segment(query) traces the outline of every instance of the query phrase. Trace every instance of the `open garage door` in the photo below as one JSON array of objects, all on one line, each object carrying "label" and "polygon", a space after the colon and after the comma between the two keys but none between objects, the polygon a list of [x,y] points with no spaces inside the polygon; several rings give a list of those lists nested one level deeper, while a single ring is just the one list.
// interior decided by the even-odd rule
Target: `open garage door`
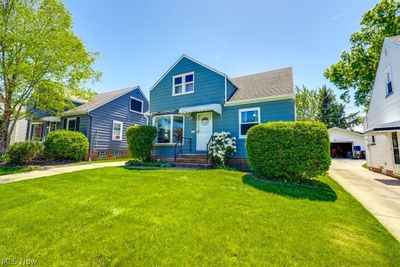
[{"label": "open garage door", "polygon": [[331,143],[330,147],[331,149],[331,157],[336,158],[351,158],[353,154],[353,143],[351,142],[342,142],[338,143]]}]

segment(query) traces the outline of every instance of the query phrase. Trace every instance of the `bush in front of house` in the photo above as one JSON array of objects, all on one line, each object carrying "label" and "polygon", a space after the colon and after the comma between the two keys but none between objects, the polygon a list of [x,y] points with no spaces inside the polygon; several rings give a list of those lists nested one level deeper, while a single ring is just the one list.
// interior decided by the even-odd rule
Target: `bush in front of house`
[{"label": "bush in front of house", "polygon": [[331,162],[329,150],[330,143],[328,131],[324,124],[317,122],[269,122],[271,123],[261,124],[251,128],[247,133],[246,147],[248,155],[248,160],[251,167],[255,172],[267,178],[272,179],[276,178],[288,180],[294,180],[310,178],[323,174],[328,170]]},{"label": "bush in front of house", "polygon": [[26,165],[32,163],[33,160],[40,158],[43,154],[43,146],[41,143],[33,141],[24,141],[22,142],[18,142],[11,145],[9,147],[6,154],[6,159],[7,163],[11,164],[20,165]]},{"label": "bush in front of house", "polygon": [[151,126],[131,126],[127,128],[126,135],[130,153],[131,153],[132,157],[136,158],[142,161],[146,162],[151,160],[151,152],[153,145],[154,140],[156,137],[157,131],[155,127]]},{"label": "bush in front of house", "polygon": [[231,155],[236,152],[236,138],[231,136],[230,132],[228,132],[222,131],[224,132],[217,132],[213,134],[213,139],[210,144],[209,153],[211,157],[213,165],[219,167],[225,167],[226,165],[227,159],[229,155]]},{"label": "bush in front of house", "polygon": [[133,159],[132,159],[127,162],[126,161],[126,166],[131,167],[139,166],[148,167],[163,167],[165,168],[170,167],[174,167],[175,165],[174,163],[166,162],[161,162],[151,161],[143,162],[142,160],[135,158]]},{"label": "bush in front of house", "polygon": [[57,160],[65,160],[63,159],[72,160],[84,160],[85,156],[89,149],[89,143],[87,137],[83,133],[75,131],[61,130],[57,130],[49,133],[46,137],[44,144],[44,151],[48,156]]}]

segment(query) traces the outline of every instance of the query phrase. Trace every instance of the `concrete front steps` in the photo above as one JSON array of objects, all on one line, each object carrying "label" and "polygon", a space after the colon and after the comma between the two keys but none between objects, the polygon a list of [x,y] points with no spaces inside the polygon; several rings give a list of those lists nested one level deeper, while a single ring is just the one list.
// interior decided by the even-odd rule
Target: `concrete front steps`
[{"label": "concrete front steps", "polygon": [[209,160],[207,163],[207,155],[205,154],[179,154],[176,160],[176,167],[187,168],[207,169],[211,168],[210,159],[209,157],[208,161]]}]

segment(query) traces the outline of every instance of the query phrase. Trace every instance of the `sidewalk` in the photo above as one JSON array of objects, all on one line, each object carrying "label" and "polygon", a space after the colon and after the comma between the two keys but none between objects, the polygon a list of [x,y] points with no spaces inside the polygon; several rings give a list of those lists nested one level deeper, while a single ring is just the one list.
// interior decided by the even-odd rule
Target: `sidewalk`
[{"label": "sidewalk", "polygon": [[367,209],[392,233],[394,237],[400,241],[400,180],[398,179],[370,171],[360,166],[365,161],[341,159],[342,160],[333,160],[329,173],[331,177],[335,180],[350,193]]},{"label": "sidewalk", "polygon": [[48,176],[77,171],[92,169],[106,167],[124,166],[125,162],[121,161],[122,162],[113,162],[91,163],[79,165],[68,165],[52,167],[49,167],[42,170],[37,170],[29,172],[20,173],[0,176],[0,184],[15,182],[23,180],[32,179]]}]

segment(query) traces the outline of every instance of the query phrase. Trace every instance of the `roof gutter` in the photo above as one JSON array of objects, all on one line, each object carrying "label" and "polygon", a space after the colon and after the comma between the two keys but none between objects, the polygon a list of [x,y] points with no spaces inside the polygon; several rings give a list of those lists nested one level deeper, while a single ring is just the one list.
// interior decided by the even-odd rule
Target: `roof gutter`
[{"label": "roof gutter", "polygon": [[279,100],[290,99],[295,99],[295,94],[293,93],[294,94],[290,94],[274,96],[258,98],[249,99],[233,101],[230,101],[224,104],[224,106],[232,106],[239,105],[256,103],[265,102],[275,101]]}]

